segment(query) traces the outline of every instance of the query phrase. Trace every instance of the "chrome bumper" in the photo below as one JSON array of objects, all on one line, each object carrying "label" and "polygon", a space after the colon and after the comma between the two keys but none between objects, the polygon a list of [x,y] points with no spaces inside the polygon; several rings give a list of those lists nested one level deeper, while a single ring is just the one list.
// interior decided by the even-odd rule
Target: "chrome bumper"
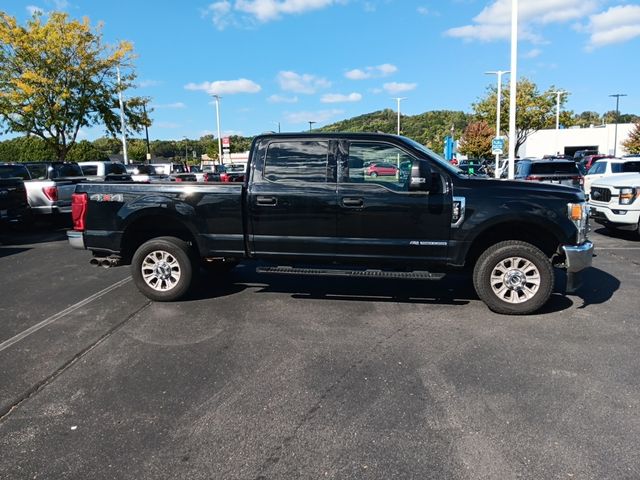
[{"label": "chrome bumper", "polygon": [[86,249],[84,242],[84,237],[83,232],[75,231],[70,229],[67,233],[68,240],[70,245],[75,249],[82,249],[82,250]]},{"label": "chrome bumper", "polygon": [[580,245],[563,245],[562,249],[565,255],[565,261],[567,272],[572,273],[578,272],[592,266],[592,261],[594,246],[592,242],[588,241]]}]

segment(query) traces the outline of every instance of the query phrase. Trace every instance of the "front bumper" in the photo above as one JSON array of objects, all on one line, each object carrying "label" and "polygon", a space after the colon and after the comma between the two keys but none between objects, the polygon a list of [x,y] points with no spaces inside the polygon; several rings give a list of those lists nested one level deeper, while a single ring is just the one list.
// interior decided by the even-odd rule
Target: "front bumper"
[{"label": "front bumper", "polygon": [[67,233],[68,240],[71,247],[75,249],[79,249],[83,250],[86,249],[84,241],[84,234],[85,233],[73,230],[69,230]]},{"label": "front bumper", "polygon": [[592,262],[594,247],[593,242],[587,241],[580,245],[563,245],[562,250],[565,256],[565,265],[568,273],[575,273],[585,269],[591,266]]},{"label": "front bumper", "polygon": [[617,209],[613,209],[607,206],[596,205],[592,203],[590,205],[590,218],[601,225],[612,226],[617,228],[634,230],[637,226],[640,220],[640,210],[634,210],[629,208],[629,206],[621,206]]}]

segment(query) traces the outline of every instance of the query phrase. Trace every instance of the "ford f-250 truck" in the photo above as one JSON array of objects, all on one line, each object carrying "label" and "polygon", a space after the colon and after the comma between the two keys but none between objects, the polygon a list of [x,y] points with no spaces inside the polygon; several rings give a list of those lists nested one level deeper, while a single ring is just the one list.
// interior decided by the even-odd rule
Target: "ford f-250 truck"
[{"label": "ford f-250 truck", "polygon": [[[567,269],[568,291],[575,287],[577,272],[591,265],[593,245],[588,239],[588,211],[582,191],[571,187],[474,177],[462,172],[434,153],[410,139],[390,134],[268,134],[253,139],[244,184],[79,184],[73,197],[72,214],[75,228],[67,234],[72,246],[93,251],[92,263],[104,266],[130,264],[133,278],[140,291],[154,301],[178,300],[187,292],[200,265],[231,266],[240,259],[260,259],[259,272],[278,274],[420,279],[439,279],[452,269],[470,269],[477,294],[495,313],[528,314],[546,304],[554,287],[554,266]],[[371,162],[391,163],[397,166],[396,175],[372,177],[364,173]]]}]

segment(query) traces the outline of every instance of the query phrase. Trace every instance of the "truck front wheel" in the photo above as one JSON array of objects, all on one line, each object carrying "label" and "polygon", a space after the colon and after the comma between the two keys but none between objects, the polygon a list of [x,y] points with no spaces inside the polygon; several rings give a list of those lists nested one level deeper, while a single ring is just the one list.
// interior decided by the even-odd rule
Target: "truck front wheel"
[{"label": "truck front wheel", "polygon": [[137,287],[147,298],[156,301],[176,301],[186,294],[192,283],[194,268],[188,244],[182,240],[174,237],[158,237],[146,242],[139,247],[133,256],[131,266],[132,276]]},{"label": "truck front wheel", "polygon": [[548,300],[552,292],[554,284],[554,271],[551,263],[544,253],[533,245],[520,241],[504,241],[489,247],[479,258],[474,268],[473,279],[475,290],[482,301],[495,313],[520,315],[532,313],[542,307]]}]

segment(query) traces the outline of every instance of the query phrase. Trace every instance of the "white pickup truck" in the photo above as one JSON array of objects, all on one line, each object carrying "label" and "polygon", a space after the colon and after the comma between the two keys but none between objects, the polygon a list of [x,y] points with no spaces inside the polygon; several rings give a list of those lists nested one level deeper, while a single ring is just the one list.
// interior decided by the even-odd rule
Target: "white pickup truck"
[{"label": "white pickup truck", "polygon": [[22,164],[28,171],[29,179],[24,182],[27,191],[28,201],[32,213],[37,215],[46,214],[69,214],[71,210],[71,195],[75,190],[76,184],[84,179],[83,172],[76,162],[28,162]]},{"label": "white pickup truck", "polygon": [[623,175],[615,175],[601,178],[591,184],[589,201],[590,217],[597,223],[609,228],[614,229],[636,231],[640,236],[640,173],[634,173]]}]

